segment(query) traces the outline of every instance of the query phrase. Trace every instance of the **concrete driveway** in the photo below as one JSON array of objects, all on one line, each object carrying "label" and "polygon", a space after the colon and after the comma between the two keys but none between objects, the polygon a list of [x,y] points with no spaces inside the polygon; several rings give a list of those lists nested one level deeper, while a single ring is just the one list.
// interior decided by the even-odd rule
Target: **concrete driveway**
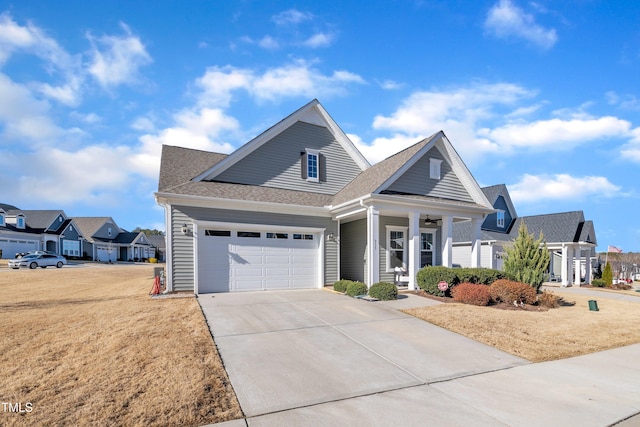
[{"label": "concrete driveway", "polygon": [[246,418],[227,423],[232,426],[303,425],[444,425],[448,426],[561,425],[602,426],[617,422],[640,412],[640,369],[634,366],[640,358],[640,345],[562,361],[534,364],[409,316],[397,310],[399,306],[435,304],[429,300],[411,295],[403,300],[388,303],[363,301],[321,290],[296,291],[235,293],[200,295],[199,300]]}]

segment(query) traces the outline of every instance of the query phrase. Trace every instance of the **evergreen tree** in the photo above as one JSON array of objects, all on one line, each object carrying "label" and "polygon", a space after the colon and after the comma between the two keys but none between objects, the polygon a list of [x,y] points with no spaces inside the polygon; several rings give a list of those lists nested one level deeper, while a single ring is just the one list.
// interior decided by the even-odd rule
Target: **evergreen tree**
[{"label": "evergreen tree", "polygon": [[606,286],[610,286],[612,285],[613,275],[611,266],[609,262],[607,262],[605,266],[604,270],[602,274],[602,280],[604,280]]},{"label": "evergreen tree", "polygon": [[537,292],[544,281],[544,277],[549,267],[550,255],[542,234],[535,241],[533,234],[529,234],[528,229],[523,221],[519,228],[517,237],[511,246],[505,249],[506,257],[504,264],[504,271],[515,280],[531,285]]}]

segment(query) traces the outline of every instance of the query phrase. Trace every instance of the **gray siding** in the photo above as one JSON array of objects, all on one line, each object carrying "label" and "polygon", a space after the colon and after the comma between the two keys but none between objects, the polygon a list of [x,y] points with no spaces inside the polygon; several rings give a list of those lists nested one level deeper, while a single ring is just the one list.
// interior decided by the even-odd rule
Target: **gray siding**
[{"label": "gray siding", "polygon": [[[328,194],[335,194],[359,174],[360,170],[351,157],[335,139],[329,130],[323,127],[303,122],[296,123],[219,175],[214,180],[219,181],[255,185]],[[301,153],[307,149],[319,150],[326,159],[326,182],[308,182],[301,176]]]},{"label": "gray siding", "polygon": [[64,223],[65,219],[63,215],[61,214],[59,214],[54,221],[48,228],[52,231],[57,231]]},{"label": "gray siding", "polygon": [[494,208],[499,209],[504,211],[504,227],[497,227],[497,213],[493,213],[488,215],[483,223],[482,229],[505,233],[507,233],[514,218],[512,216],[504,197],[501,195],[497,197],[497,198],[493,206]]},{"label": "gray siding", "polygon": [[340,278],[343,279],[365,282],[365,264],[367,240],[366,234],[367,228],[366,219],[360,219],[352,222],[341,224],[340,239],[340,261],[341,263]]},{"label": "gray siding", "polygon": [[[439,150],[434,147],[420,159],[400,177],[388,187],[387,191],[404,193],[422,195],[468,202],[473,202],[473,200],[456,175],[448,162],[442,155]],[[429,159],[432,158],[443,160],[441,167],[441,179],[437,180],[429,178]]]},{"label": "gray siding", "polygon": [[[103,226],[98,229],[93,235],[93,237],[108,239],[114,239],[119,234],[120,230],[115,224],[110,222],[106,222]],[[111,227],[111,236],[108,232]]]},{"label": "gray siding", "polygon": [[193,221],[179,209],[172,207],[171,214],[172,224],[170,232],[172,233],[172,273],[173,287],[174,291],[194,291],[194,251],[193,236],[189,235],[183,235],[181,231],[183,224],[187,224],[192,231],[193,229]]},{"label": "gray siding", "polygon": [[[174,290],[194,290],[194,247],[193,236],[183,235],[181,231],[182,225],[186,223],[193,230],[193,221],[213,221],[252,224],[264,224],[288,226],[325,228],[325,236],[331,232],[338,235],[337,223],[328,218],[281,214],[230,210],[195,207],[173,206],[171,215],[172,221],[173,279]],[[325,265],[324,267],[325,283],[332,283],[338,280],[338,255],[337,244],[333,242],[319,242],[323,245]]]}]

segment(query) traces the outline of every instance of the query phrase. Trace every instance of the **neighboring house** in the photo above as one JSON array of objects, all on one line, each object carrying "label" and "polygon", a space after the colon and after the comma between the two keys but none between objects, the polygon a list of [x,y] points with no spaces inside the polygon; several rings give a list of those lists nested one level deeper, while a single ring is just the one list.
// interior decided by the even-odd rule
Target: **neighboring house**
[{"label": "neighboring house", "polygon": [[166,258],[166,239],[164,235],[149,235],[147,237],[151,244],[155,249],[155,255],[159,263],[160,262],[165,262]]},{"label": "neighboring house", "polygon": [[[487,216],[482,226],[481,266],[489,268],[502,269],[503,257],[505,247],[516,239],[521,222],[524,222],[529,232],[537,238],[541,232],[551,253],[549,271],[551,279],[559,281],[564,287],[571,283],[579,285],[582,279],[590,284],[597,243],[593,222],[585,219],[582,211],[518,217],[505,184],[482,188],[488,200],[492,202],[495,212]],[[454,238],[453,262],[458,263],[462,266],[469,266],[468,257],[471,249],[471,222],[459,222],[454,225],[453,240]]]},{"label": "neighboring house", "polygon": [[372,167],[318,102],[314,100],[228,155],[163,145],[157,202],[164,207],[167,233],[167,291],[189,290],[198,293],[270,289],[318,288],[342,278],[365,281],[369,285],[379,281],[393,281],[396,267],[406,271],[409,288],[414,290],[416,273],[424,265],[452,265],[453,247],[453,224],[463,220],[472,224],[474,238],[468,264],[480,266],[481,223],[494,209],[443,132],[438,132]]},{"label": "neighboring house", "polygon": [[153,248],[147,237],[141,232],[128,232],[120,228],[111,217],[74,217],[74,219],[84,234],[86,240],[84,248],[83,256],[88,257],[96,261],[106,262],[127,261],[135,261],[144,259],[148,259],[153,252]]},{"label": "neighboring house", "polygon": [[72,219],[68,218],[63,210],[22,210],[12,205],[0,204],[0,248],[3,252],[3,258],[13,258],[16,253],[37,250],[44,250],[54,253],[69,256],[80,256],[82,250],[83,236]]}]

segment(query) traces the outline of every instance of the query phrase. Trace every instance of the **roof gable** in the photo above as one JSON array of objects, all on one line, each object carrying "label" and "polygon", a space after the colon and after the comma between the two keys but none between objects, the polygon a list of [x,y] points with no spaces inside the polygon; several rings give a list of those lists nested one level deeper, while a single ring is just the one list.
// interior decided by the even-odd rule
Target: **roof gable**
[{"label": "roof gable", "polygon": [[[473,203],[487,207],[491,206],[474,178],[442,130],[428,138],[398,154],[404,154],[397,160],[407,159],[373,192],[377,193],[388,192],[406,193]],[[441,178],[437,180],[429,179],[429,165],[430,159],[441,160]],[[401,191],[405,188],[409,191]]]},{"label": "roof gable", "polygon": [[[92,241],[96,238],[106,238],[112,240],[122,231],[111,217],[74,217],[73,219],[76,225],[85,239]],[[113,229],[110,237],[108,231],[109,226]]]},{"label": "roof gable", "polygon": [[330,116],[318,101],[315,99],[250,141],[235,151],[227,157],[195,177],[193,181],[216,180],[218,176],[234,167],[237,164],[249,156],[261,147],[269,143],[280,134],[292,126],[299,122],[315,125],[321,127],[326,128],[336,141],[348,155],[360,170],[365,170],[370,166],[368,162]]}]

